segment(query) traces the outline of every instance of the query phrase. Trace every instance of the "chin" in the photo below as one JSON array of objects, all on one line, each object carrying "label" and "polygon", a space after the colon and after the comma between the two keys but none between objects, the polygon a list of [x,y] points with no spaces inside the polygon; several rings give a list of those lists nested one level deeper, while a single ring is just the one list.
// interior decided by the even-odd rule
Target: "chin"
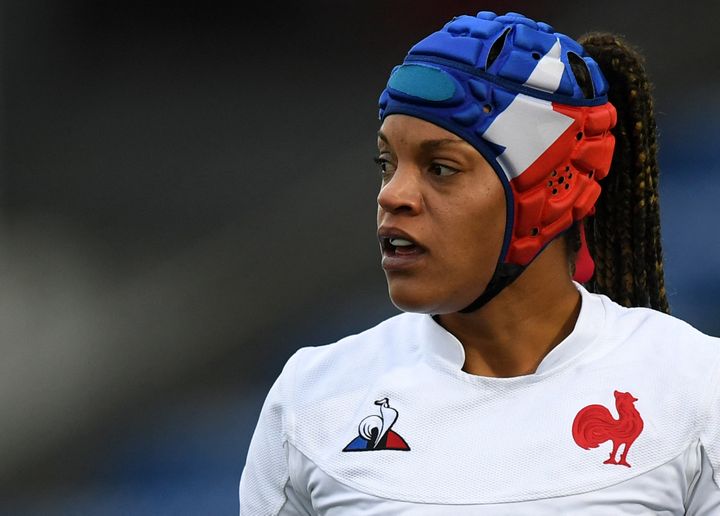
[{"label": "chin", "polygon": [[408,312],[426,314],[430,314],[434,315],[438,313],[432,306],[427,304],[410,301],[401,298],[399,299],[391,296],[391,300],[394,306],[400,310],[404,312]]},{"label": "chin", "polygon": [[472,295],[467,298],[447,294],[444,296],[439,296],[438,288],[426,288],[422,289],[416,286],[412,286],[395,281],[388,282],[388,290],[389,296],[393,304],[400,310],[408,312],[438,315],[454,313],[458,312],[472,303],[477,297]]},{"label": "chin", "polygon": [[388,290],[389,295],[392,302],[397,308],[405,312],[409,312],[435,315],[439,314],[455,312],[467,305],[459,306],[456,310],[449,306],[449,304],[431,292],[421,292],[417,289],[403,288],[397,286],[389,285]]},{"label": "chin", "polygon": [[391,301],[398,309],[405,312],[424,313],[428,314],[433,313],[436,306],[436,300],[434,300],[424,292],[417,288],[410,288],[406,285],[402,285],[395,281],[388,281],[388,293]]}]

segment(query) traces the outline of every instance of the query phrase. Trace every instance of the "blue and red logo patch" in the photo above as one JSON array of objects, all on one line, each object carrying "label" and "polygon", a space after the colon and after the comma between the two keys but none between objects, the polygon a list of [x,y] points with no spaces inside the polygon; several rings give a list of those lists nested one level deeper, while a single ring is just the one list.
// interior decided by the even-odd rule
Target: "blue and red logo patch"
[{"label": "blue and red logo patch", "polygon": [[358,431],[359,435],[354,439],[342,450],[343,452],[385,450],[392,450],[409,451],[410,448],[403,438],[391,429],[397,420],[398,416],[398,411],[389,406],[389,400],[387,397],[374,402],[380,409],[380,415],[372,415],[368,416],[361,421],[358,427]]}]

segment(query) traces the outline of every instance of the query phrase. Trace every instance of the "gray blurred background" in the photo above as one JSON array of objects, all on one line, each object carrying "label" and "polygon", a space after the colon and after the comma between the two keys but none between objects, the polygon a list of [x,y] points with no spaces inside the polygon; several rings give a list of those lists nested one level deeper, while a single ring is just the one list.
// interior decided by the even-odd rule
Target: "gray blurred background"
[{"label": "gray blurred background", "polygon": [[300,346],[325,344],[396,313],[387,296],[375,238],[375,200],[378,184],[374,155],[377,98],[391,68],[419,38],[441,27],[453,14],[517,10],[573,36],[596,29],[623,33],[645,53],[656,88],[656,107],[661,135],[661,202],[667,280],[672,312],[708,334],[720,335],[720,234],[717,201],[720,197],[720,145],[716,120],[720,117],[720,60],[716,39],[720,5],[716,2],[623,1],[583,2],[341,1],[232,3],[205,1],[3,0],[0,6],[0,121],[0,514],[237,514],[237,485],[263,396],[291,353]]}]

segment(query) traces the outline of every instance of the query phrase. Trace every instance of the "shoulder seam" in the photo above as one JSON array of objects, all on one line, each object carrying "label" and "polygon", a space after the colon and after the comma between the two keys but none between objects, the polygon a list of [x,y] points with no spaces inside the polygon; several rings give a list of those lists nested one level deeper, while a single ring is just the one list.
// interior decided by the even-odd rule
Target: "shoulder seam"
[{"label": "shoulder seam", "polygon": [[708,420],[712,411],[712,401],[718,398],[718,393],[720,390],[720,355],[715,361],[712,366],[709,384],[703,404],[701,416],[702,418],[702,424],[700,432],[700,439],[703,443],[703,433]]},{"label": "shoulder seam", "polygon": [[297,369],[297,363],[300,359],[300,355],[305,353],[308,348],[304,347],[297,350],[290,358],[287,363],[288,369],[288,378],[286,383],[284,396],[287,401],[287,407],[283,414],[284,420],[284,440],[287,442],[292,442],[295,428],[295,400]]},{"label": "shoulder seam", "polygon": [[279,507],[276,512],[274,512],[273,516],[279,516],[281,512],[289,500],[287,495],[286,490],[288,483],[291,483],[289,474],[288,477],[283,487],[283,502]]}]

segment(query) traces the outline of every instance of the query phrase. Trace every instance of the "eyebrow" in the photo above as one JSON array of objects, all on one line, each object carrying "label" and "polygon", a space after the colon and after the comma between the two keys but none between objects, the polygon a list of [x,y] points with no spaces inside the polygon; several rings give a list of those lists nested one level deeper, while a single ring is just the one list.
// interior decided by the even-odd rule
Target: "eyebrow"
[{"label": "eyebrow", "polygon": [[[423,151],[427,151],[434,150],[441,147],[449,145],[459,145],[457,144],[467,145],[467,142],[465,140],[457,138],[445,138],[444,139],[426,140],[422,141],[419,145]],[[377,136],[384,142],[390,144],[386,136],[382,131],[378,131]]]}]

